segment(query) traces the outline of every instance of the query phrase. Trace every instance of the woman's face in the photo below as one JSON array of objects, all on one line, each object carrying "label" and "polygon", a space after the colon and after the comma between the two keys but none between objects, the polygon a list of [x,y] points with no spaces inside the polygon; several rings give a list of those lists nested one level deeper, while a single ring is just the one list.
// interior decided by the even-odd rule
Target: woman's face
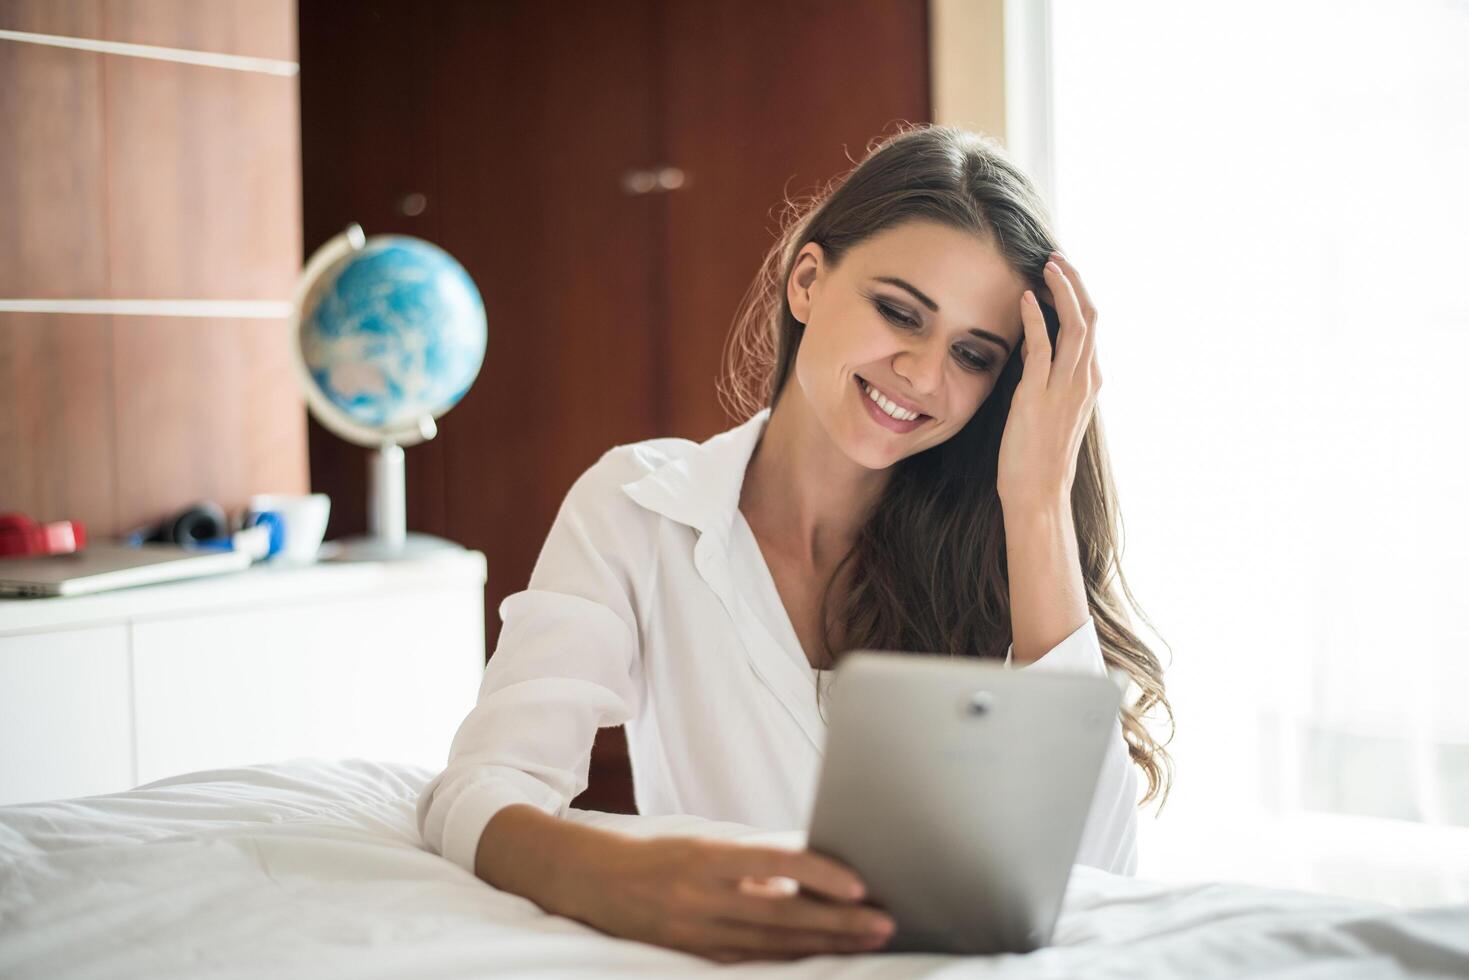
[{"label": "woman's face", "polygon": [[[808,405],[837,446],[855,462],[872,469],[885,469],[901,459],[947,440],[966,424],[990,394],[1001,370],[1023,335],[1020,301],[1027,286],[989,242],[934,221],[915,219],[889,228],[848,250],[836,269],[826,262],[821,246],[808,242],[799,253],[787,286],[791,311],[805,326],[792,373]],[[897,409],[895,418],[870,396],[873,389]]]}]

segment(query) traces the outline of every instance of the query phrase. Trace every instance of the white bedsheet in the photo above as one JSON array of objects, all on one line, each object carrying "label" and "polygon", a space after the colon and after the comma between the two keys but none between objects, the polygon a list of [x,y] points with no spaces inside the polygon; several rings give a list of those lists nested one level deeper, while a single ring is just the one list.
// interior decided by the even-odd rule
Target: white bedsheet
[{"label": "white bedsheet", "polygon": [[[496,890],[422,847],[414,822],[414,803],[431,773],[421,767],[367,761],[298,759],[267,765],[201,772],[161,780],[125,793],[0,807],[0,977],[280,977],[429,978],[513,976],[653,977],[702,975],[796,977],[1212,978],[1469,977],[1469,905],[1410,910],[1307,893],[1218,884],[1164,885],[1075,866],[1053,946],[1025,955],[970,957],[884,953],[720,966],[690,955],[607,936],[573,920],[548,915],[526,899]],[[572,812],[572,818],[636,834],[699,832],[734,839],[801,846],[801,833],[772,834],[735,824],[709,824],[680,817],[646,818]]]}]

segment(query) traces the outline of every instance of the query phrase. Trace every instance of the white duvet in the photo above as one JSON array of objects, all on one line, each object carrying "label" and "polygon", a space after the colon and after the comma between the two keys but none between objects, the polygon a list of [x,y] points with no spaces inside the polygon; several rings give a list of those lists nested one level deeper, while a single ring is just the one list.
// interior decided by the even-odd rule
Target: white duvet
[{"label": "white duvet", "polygon": [[[111,795],[0,807],[0,977],[312,977],[396,978],[618,976],[920,977],[1133,978],[1289,977],[1304,980],[1394,976],[1469,977],[1469,905],[1412,910],[1299,892],[1220,884],[1163,885],[1075,865],[1052,947],[1024,955],[973,957],[883,953],[725,966],[659,947],[609,937],[575,921],[547,914],[524,898],[495,890],[422,846],[414,822],[415,799],[432,773],[420,767],[355,760],[302,760],[187,774]],[[698,833],[800,847],[801,833],[773,834],[734,824],[572,811],[572,818],[635,834]]]}]

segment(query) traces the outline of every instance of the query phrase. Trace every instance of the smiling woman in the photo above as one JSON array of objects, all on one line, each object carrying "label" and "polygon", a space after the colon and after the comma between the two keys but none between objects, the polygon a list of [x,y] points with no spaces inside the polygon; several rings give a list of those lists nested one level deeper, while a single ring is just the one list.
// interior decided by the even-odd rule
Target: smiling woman
[{"label": "smiling woman", "polygon": [[[446,768],[423,789],[417,817],[426,845],[492,884],[606,931],[727,960],[878,948],[893,922],[861,904],[863,883],[853,870],[815,852],[713,847],[690,839],[632,841],[560,820],[584,786],[597,730],[625,725],[639,816],[689,815],[783,831],[808,826],[825,740],[821,682],[846,652],[862,648],[982,658],[1021,668],[1121,675],[1142,691],[1113,721],[1075,861],[1128,875],[1136,868],[1137,768],[1148,774],[1150,799],[1162,785],[1165,755],[1140,718],[1164,694],[1159,662],[1133,634],[1110,580],[1116,571],[1115,510],[1096,415],[1095,312],[1074,266],[1054,254],[1043,208],[1028,181],[989,139],[959,129],[920,126],[881,142],[836,190],[789,226],[733,333],[750,385],[736,388],[738,425],[699,444],[671,437],[612,447],[575,482],[559,510],[526,589],[502,601],[503,627],[474,708],[456,734]],[[771,898],[761,882],[772,877],[797,879],[801,893]]]},{"label": "smiling woman", "polygon": [[[1083,349],[1094,355],[1095,314],[1077,275],[1047,261],[1056,247],[1047,209],[1027,175],[989,137],[952,127],[917,126],[875,143],[866,159],[824,196],[792,207],[790,219],[735,321],[721,393],[736,418],[768,405],[773,411],[763,447],[810,428],[787,420],[813,416],[834,448],[821,471],[823,495],[841,494],[843,464],[851,471],[849,508],[857,515],[842,554],[825,575],[810,633],[830,665],[851,649],[929,650],[960,656],[1002,658],[1022,629],[1015,605],[1030,601],[1030,618],[1054,642],[1090,616],[1108,668],[1136,686],[1139,695],[1121,713],[1130,755],[1149,780],[1146,802],[1169,788],[1169,757],[1142,719],[1156,705],[1168,710],[1160,662],[1132,629],[1121,596],[1136,606],[1118,564],[1119,514],[1093,389],[1056,446],[1040,445],[1043,428],[1011,422],[1012,404],[1043,365],[1024,366],[1028,349],[1056,346],[1056,361],[1039,385],[1065,403],[1068,379],[1101,381],[1094,359],[1078,368]],[[1017,553],[1030,502],[1018,490],[1007,506],[1002,491],[1029,454],[1065,472],[1042,481],[1052,521],[1072,530],[1037,550],[1073,552],[1049,563]],[[1069,620],[1045,625],[1056,594],[1075,591]],[[763,465],[758,448],[744,491],[757,511]],[[1030,328],[1021,298],[1030,289],[1043,299]],[[1029,565],[1040,574],[1014,582]]]}]

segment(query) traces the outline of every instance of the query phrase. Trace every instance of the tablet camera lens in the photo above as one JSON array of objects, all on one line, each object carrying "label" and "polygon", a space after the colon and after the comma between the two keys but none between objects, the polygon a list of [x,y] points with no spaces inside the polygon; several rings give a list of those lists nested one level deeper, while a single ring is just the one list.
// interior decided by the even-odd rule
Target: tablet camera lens
[{"label": "tablet camera lens", "polygon": [[964,705],[965,713],[971,716],[984,716],[990,713],[993,706],[993,696],[991,692],[984,690],[980,690],[972,693]]}]

